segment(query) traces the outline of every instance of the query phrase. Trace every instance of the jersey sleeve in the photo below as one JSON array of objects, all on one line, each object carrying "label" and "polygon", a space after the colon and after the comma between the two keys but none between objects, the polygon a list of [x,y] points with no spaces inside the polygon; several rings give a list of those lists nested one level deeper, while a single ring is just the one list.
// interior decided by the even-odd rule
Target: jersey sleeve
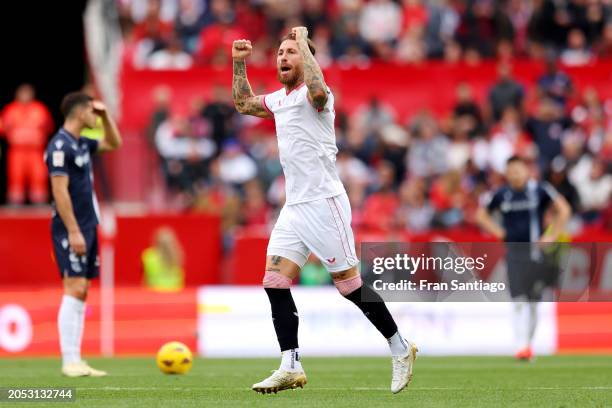
[{"label": "jersey sleeve", "polygon": [[69,163],[73,161],[73,153],[67,144],[58,141],[50,144],[46,152],[45,159],[48,170],[50,176],[68,176],[69,174],[68,167]]},{"label": "jersey sleeve", "polygon": [[541,201],[546,205],[555,200],[556,200],[559,195],[558,191],[548,182],[544,182],[539,185],[539,192]]},{"label": "jersey sleeve", "polygon": [[483,198],[483,202],[482,204],[484,208],[486,208],[488,212],[493,212],[499,209],[502,201],[502,194],[501,190],[498,190],[498,191]]},{"label": "jersey sleeve", "polygon": [[276,94],[272,93],[270,94],[266,94],[262,96],[262,102],[265,109],[273,118],[274,114],[274,113],[271,108],[273,105],[274,95]]},{"label": "jersey sleeve", "polygon": [[95,154],[98,150],[99,145],[99,141],[97,140],[85,137],[84,138],[84,139],[87,144],[88,149],[91,155]]}]

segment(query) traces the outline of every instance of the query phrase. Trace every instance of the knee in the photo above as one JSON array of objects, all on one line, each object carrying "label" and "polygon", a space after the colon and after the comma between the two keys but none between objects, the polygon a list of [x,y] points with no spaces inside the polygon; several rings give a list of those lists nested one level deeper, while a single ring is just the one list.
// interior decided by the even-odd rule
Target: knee
[{"label": "knee", "polygon": [[280,273],[273,271],[266,271],[263,280],[263,288],[285,289],[289,289],[292,283],[292,279]]},{"label": "knee", "polygon": [[73,284],[66,288],[65,293],[66,291],[66,294],[71,296],[82,301],[85,301],[87,297],[88,292],[88,288],[87,284]]},{"label": "knee", "polygon": [[347,296],[360,288],[362,285],[361,275],[357,274],[358,275],[342,280],[334,280],[334,284],[342,296]]}]

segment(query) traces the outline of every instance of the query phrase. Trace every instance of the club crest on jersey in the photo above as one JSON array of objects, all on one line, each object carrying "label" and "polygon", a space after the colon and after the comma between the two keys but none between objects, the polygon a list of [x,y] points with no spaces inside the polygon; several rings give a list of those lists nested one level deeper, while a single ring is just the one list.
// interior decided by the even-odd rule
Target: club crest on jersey
[{"label": "club crest on jersey", "polygon": [[59,150],[58,151],[54,151],[52,154],[52,165],[55,167],[63,167],[64,165],[65,159],[65,155],[63,151]]}]

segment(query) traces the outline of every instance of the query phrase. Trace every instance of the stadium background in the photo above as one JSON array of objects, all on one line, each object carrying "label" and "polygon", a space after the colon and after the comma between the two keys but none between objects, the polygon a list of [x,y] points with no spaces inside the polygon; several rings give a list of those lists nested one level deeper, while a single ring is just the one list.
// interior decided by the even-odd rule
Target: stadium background
[{"label": "stadium background", "polygon": [[[26,3],[14,4],[40,34],[12,44],[6,52],[10,59],[1,84],[0,105],[8,105],[18,84],[30,82],[53,116],[54,129],[62,122],[57,109],[62,95],[90,83],[119,118],[125,147],[96,163],[96,183],[103,210],[103,277],[91,292],[84,346],[86,354],[149,354],[166,340],[181,340],[207,355],[275,355],[274,340],[262,291],[250,286],[260,284],[268,233],[284,198],[272,122],[239,117],[231,106],[229,51],[232,38],[253,38],[256,52],[248,65],[249,79],[258,94],[276,89],[272,55],[279,33],[304,22],[318,45],[317,55],[336,98],[339,167],[350,196],[358,241],[443,239],[475,242],[488,239],[475,228],[473,216],[481,197],[500,184],[504,158],[516,153],[531,159],[537,176],[552,181],[572,203],[575,212],[569,231],[575,240],[611,242],[612,78],[612,26],[609,1],[552,2],[436,1],[161,1],[111,1],[91,1],[68,6],[52,19],[43,5],[33,14]],[[10,203],[7,192],[6,138],[2,138],[0,189],[0,264],[0,355],[57,354],[55,319],[60,291],[48,234],[49,206]],[[391,305],[403,324],[431,344],[425,354],[499,354],[512,350],[508,305]],[[385,343],[371,336],[358,313],[343,304],[314,261],[295,296],[308,308],[308,296],[320,300],[318,307],[304,309],[304,334],[313,326],[319,335],[305,338],[303,349],[312,354],[341,353],[324,341],[339,336],[358,340],[344,354],[382,354]],[[542,353],[612,351],[609,303],[544,305],[535,348]],[[186,288],[168,294],[145,286],[143,256],[163,227],[184,273]],[[542,79],[551,48],[557,53],[562,73]],[[230,342],[237,323],[254,337],[250,347]],[[604,273],[612,273],[608,251],[596,261]],[[197,154],[180,155],[171,145],[190,145]],[[497,82],[507,65],[516,81]],[[2,38],[13,35],[4,24]]]}]

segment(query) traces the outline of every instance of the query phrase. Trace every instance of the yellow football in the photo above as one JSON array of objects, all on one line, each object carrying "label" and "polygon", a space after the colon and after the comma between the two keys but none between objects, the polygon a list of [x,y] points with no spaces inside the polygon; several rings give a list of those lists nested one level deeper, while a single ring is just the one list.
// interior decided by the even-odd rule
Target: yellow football
[{"label": "yellow football", "polygon": [[173,341],[165,344],[158,351],[156,360],[159,368],[164,374],[185,374],[190,371],[193,361],[192,353],[186,345],[180,342]]}]

